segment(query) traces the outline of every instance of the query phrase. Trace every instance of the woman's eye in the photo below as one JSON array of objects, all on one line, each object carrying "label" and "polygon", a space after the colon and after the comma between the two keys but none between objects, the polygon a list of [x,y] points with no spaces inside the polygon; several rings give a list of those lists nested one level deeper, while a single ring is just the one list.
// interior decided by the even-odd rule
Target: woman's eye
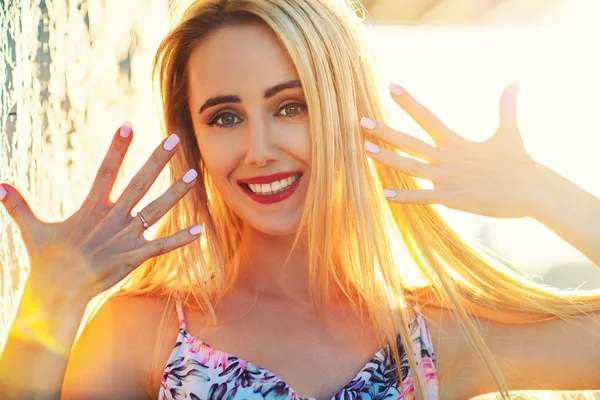
[{"label": "woman's eye", "polygon": [[239,118],[232,114],[228,113],[226,113],[218,115],[209,122],[208,125],[213,126],[213,125],[217,125],[219,127],[229,127],[235,125],[239,122]]},{"label": "woman's eye", "polygon": [[302,111],[306,109],[306,106],[298,103],[293,103],[285,106],[280,110],[279,115],[287,117],[291,117],[299,115]]}]

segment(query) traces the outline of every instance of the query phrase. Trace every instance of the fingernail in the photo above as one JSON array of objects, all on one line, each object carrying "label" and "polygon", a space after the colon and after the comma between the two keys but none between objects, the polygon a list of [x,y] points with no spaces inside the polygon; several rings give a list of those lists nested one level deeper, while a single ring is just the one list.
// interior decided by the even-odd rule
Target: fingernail
[{"label": "fingernail", "polygon": [[193,169],[191,169],[187,172],[186,172],[182,178],[183,182],[187,183],[191,183],[198,175],[196,171]]},{"label": "fingernail", "polygon": [[361,122],[360,120],[360,125],[365,128],[369,130],[373,130],[376,126],[377,125],[375,121],[366,117],[362,117]]},{"label": "fingernail", "polygon": [[127,121],[122,126],[120,130],[120,136],[124,138],[127,138],[130,134],[132,130],[132,125],[131,123]]},{"label": "fingernail", "polygon": [[179,142],[180,141],[179,137],[175,134],[171,134],[164,143],[163,148],[168,151],[170,151],[174,149]]},{"label": "fingernail", "polygon": [[197,226],[192,227],[189,231],[190,234],[195,235],[201,234],[203,232],[203,228],[201,225],[197,225]]},{"label": "fingernail", "polygon": [[379,153],[380,149],[380,147],[373,143],[368,141],[366,141],[364,146],[367,151],[371,153]]},{"label": "fingernail", "polygon": [[3,200],[5,197],[7,193],[7,192],[1,184],[0,187],[0,200]]},{"label": "fingernail", "polygon": [[383,192],[384,196],[387,198],[395,198],[398,194],[395,190],[391,189],[385,189]]},{"label": "fingernail", "polygon": [[397,84],[393,83],[392,82],[389,86],[389,89],[394,95],[399,96],[403,93],[403,91]]}]

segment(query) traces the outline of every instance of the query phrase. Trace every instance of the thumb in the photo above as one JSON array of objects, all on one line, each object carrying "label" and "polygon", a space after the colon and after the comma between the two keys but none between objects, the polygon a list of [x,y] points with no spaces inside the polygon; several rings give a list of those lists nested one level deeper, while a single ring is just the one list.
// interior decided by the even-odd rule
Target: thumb
[{"label": "thumb", "polygon": [[30,232],[39,221],[21,194],[13,187],[7,184],[2,184],[0,187],[0,200],[12,218],[16,223],[21,231],[21,235],[25,236]]},{"label": "thumb", "polygon": [[506,87],[501,96],[500,103],[500,125],[499,130],[506,131],[518,131],[517,110],[517,97],[519,90],[519,82],[514,82],[514,83]]}]

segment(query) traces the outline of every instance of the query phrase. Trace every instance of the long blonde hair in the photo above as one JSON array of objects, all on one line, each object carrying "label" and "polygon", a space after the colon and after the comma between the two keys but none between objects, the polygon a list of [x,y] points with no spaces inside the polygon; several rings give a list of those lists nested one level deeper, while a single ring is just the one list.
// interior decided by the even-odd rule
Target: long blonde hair
[{"label": "long blonde hair", "polygon": [[[381,344],[390,343],[396,365],[400,365],[395,339],[398,332],[404,345],[411,344],[408,327],[411,317],[409,304],[444,307],[452,311],[477,352],[484,360],[504,397],[508,397],[506,384],[474,321],[478,317],[514,323],[581,315],[600,310],[600,295],[561,291],[533,283],[481,248],[469,244],[453,231],[432,206],[391,204],[380,195],[382,188],[419,189],[414,178],[369,161],[363,151],[364,135],[357,122],[363,115],[385,123],[388,119],[376,88],[378,78],[372,55],[364,38],[360,6],[348,0],[198,0],[186,9],[178,25],[163,39],[153,64],[159,80],[164,116],[163,134],[176,132],[181,138],[181,148],[169,163],[172,182],[191,168],[196,168],[202,177],[189,194],[168,213],[158,231],[157,236],[169,235],[187,226],[202,223],[205,231],[201,240],[166,255],[149,260],[124,280],[120,294],[166,293],[199,308],[214,319],[214,307],[235,281],[237,274],[237,251],[240,244],[241,221],[218,195],[203,165],[192,124],[188,101],[187,63],[193,47],[206,36],[225,26],[255,23],[265,23],[278,36],[298,71],[309,109],[312,146],[312,161],[309,188],[297,238],[305,237],[309,248],[309,272],[312,296],[319,310],[325,311],[331,300],[331,287],[338,289],[365,315]],[[414,375],[418,397],[423,398],[426,390],[422,376]],[[412,372],[418,372],[413,351],[406,351]]]}]

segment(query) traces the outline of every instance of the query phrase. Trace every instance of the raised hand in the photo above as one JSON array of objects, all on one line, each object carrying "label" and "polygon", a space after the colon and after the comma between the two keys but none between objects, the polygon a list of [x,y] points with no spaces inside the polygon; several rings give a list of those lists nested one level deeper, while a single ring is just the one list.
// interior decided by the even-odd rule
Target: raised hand
[{"label": "raised hand", "polygon": [[366,118],[361,119],[361,124],[373,139],[382,141],[403,152],[424,161],[403,156],[394,151],[380,147],[368,140],[365,144],[366,153],[375,160],[397,171],[415,177],[432,181],[435,189],[403,190],[396,188],[387,188],[383,193],[390,201],[409,204],[440,204],[451,208],[485,216],[501,218],[515,218],[530,216],[540,196],[540,190],[536,184],[546,176],[547,168],[534,161],[526,151],[517,126],[516,100],[519,85],[515,83],[504,90],[500,102],[500,123],[497,132],[489,139],[480,143],[470,141],[453,132],[430,111],[397,85],[389,85],[393,100],[408,113],[434,140],[435,147],[412,136]]},{"label": "raised hand", "polygon": [[114,285],[149,258],[166,253],[188,244],[199,237],[203,227],[197,226],[182,230],[170,236],[149,241],[144,238],[143,231],[156,222],[190,190],[197,176],[196,171],[192,169],[177,181],[163,194],[144,208],[138,216],[131,216],[132,210],[152,185],[175,152],[179,139],[176,135],[172,135],[161,143],[134,177],[116,202],[111,202],[109,196],[121,165],[132,138],[131,124],[125,123],[116,133],[95,179],[92,187],[81,208],[63,222],[47,223],[39,220],[19,192],[7,184],[0,185],[0,196],[5,207],[19,227],[30,258],[31,271],[25,288],[43,300],[46,294],[56,297],[63,292],[89,299]]}]

